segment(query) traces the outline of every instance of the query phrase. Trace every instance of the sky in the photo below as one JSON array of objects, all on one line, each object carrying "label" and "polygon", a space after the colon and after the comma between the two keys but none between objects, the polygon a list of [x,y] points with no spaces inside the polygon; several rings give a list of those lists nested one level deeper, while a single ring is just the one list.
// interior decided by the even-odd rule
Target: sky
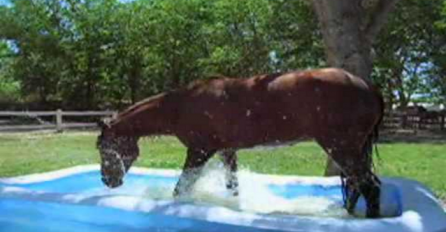
[{"label": "sky", "polygon": [[10,0],[0,0],[0,5],[8,5],[10,2]]}]

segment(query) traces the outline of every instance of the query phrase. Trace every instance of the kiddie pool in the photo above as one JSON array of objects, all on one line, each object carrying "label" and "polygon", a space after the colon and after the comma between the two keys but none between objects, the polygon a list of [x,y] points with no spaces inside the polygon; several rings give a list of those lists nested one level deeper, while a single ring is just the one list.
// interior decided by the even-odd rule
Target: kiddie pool
[{"label": "kiddie pool", "polygon": [[[99,166],[90,164],[57,171],[12,178],[0,178],[0,231],[28,232],[77,231],[154,231],[167,232],[188,231],[192,232],[223,231],[362,231],[392,231],[435,232],[446,231],[446,214],[431,191],[417,182],[399,178],[383,178],[382,205],[382,213],[388,217],[374,220],[348,216],[342,208],[342,197],[338,178],[262,175],[246,171],[239,172],[240,186],[240,197],[231,197],[224,188],[224,175],[220,168],[208,168],[203,178],[200,179],[190,198],[177,200],[171,199],[171,192],[178,178],[180,171],[132,168],[128,174],[122,187],[111,190],[104,187],[100,180]],[[358,215],[364,215],[364,203],[361,198],[356,210]]]}]

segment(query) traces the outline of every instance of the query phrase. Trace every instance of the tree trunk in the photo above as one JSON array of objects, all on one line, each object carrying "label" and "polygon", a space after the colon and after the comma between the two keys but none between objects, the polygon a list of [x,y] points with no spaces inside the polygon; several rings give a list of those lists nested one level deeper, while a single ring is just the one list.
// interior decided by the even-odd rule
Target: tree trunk
[{"label": "tree trunk", "polygon": [[[327,61],[330,66],[342,68],[362,78],[369,78],[372,71],[372,64],[373,60],[372,53],[372,45],[376,36],[385,23],[388,15],[398,0],[312,0],[313,7],[317,15],[322,31],[325,46],[325,50]],[[328,157],[325,175],[339,175],[341,172],[335,163]]]}]

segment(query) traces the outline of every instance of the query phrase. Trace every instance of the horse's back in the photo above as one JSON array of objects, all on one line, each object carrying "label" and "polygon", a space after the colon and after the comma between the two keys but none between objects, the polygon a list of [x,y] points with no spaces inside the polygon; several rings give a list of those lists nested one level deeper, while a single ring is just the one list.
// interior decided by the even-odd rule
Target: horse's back
[{"label": "horse's back", "polygon": [[382,99],[379,93],[371,83],[353,75],[341,69],[333,68],[291,72],[282,75],[269,82],[267,86],[262,88],[266,90],[265,94],[268,96],[267,105],[275,105],[288,117],[294,118],[297,121],[301,121],[305,122],[305,130],[318,127],[331,127],[344,128],[351,124],[361,124],[365,126],[370,126],[382,112]]},{"label": "horse's back", "polygon": [[342,69],[336,68],[327,68],[323,69],[317,69],[302,71],[298,71],[286,73],[279,76],[269,83],[269,89],[277,89],[281,90],[286,89],[290,89],[292,90],[300,87],[308,90],[306,91],[317,91],[317,87],[327,87],[331,89],[355,89],[367,91],[372,90],[373,86],[370,82],[360,78]]},{"label": "horse's back", "polygon": [[278,141],[289,141],[305,137],[315,137],[328,128],[337,130],[358,124],[372,128],[380,111],[379,100],[375,89],[367,82],[343,70],[331,68],[256,76],[248,79],[219,79],[197,84],[185,92],[182,101],[180,121],[183,125],[183,133],[192,133],[201,134],[202,140],[214,140],[212,142],[241,147]]},{"label": "horse's back", "polygon": [[324,69],[319,69],[286,73],[275,78],[269,82],[264,86],[256,87],[259,91],[258,95],[266,96],[261,98],[266,100],[267,104],[281,105],[284,110],[299,112],[309,112],[321,114],[325,112],[333,114],[337,112],[345,114],[347,118],[349,113],[354,117],[358,114],[368,114],[381,111],[381,105],[382,99],[380,94],[372,84],[368,81],[355,76],[341,69],[333,68],[328,68]]}]

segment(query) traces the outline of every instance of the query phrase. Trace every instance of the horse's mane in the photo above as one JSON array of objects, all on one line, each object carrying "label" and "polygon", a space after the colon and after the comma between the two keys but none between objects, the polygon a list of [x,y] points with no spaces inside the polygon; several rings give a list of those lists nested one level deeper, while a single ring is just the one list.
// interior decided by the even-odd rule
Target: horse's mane
[{"label": "horse's mane", "polygon": [[110,125],[112,125],[118,122],[123,118],[124,118],[128,115],[131,114],[143,106],[153,103],[158,102],[165,97],[168,93],[169,92],[164,92],[147,98],[140,101],[132,105],[126,109],[122,112],[117,115],[117,117],[110,122]]},{"label": "horse's mane", "polygon": [[130,106],[122,112],[118,114],[116,118],[111,120],[109,124],[113,125],[119,122],[124,118],[129,115],[130,115],[142,107],[154,103],[158,102],[164,99],[167,95],[176,94],[174,93],[180,94],[184,91],[189,91],[211,84],[212,82],[221,80],[224,81],[242,81],[253,78],[258,80],[259,82],[266,83],[272,81],[284,73],[278,72],[276,73],[253,76],[249,78],[241,78],[231,77],[219,74],[210,75],[203,79],[193,81],[189,84],[182,88],[176,89],[158,94],[147,98],[140,101]]}]

